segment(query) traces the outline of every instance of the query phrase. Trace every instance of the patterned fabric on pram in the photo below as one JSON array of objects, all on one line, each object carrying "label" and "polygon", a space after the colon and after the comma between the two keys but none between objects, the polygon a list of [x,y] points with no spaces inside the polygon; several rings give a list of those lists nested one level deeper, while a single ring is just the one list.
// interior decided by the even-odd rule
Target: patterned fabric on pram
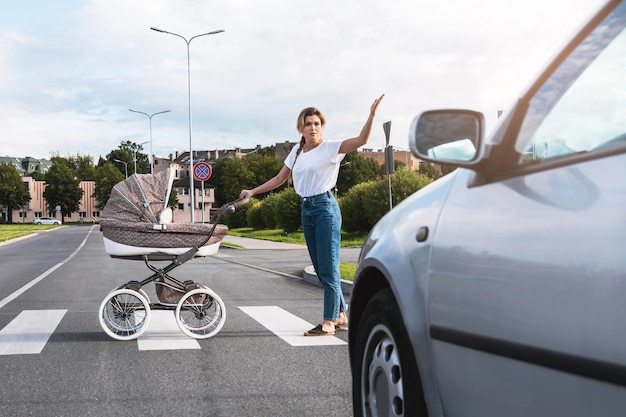
[{"label": "patterned fabric on pram", "polygon": [[187,252],[190,248],[198,246],[199,249],[195,256],[208,256],[217,253],[220,242],[229,230],[225,225],[204,223],[172,223],[172,210],[167,206],[174,178],[172,168],[155,174],[135,174],[114,186],[110,196],[101,214],[100,221],[106,252],[112,256],[130,257],[148,255],[167,255],[175,256]]}]

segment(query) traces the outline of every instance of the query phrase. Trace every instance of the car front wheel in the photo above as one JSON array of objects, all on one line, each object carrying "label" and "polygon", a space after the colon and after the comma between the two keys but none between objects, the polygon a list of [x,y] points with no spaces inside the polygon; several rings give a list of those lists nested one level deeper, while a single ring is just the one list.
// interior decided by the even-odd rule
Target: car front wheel
[{"label": "car front wheel", "polygon": [[355,360],[353,370],[353,395],[354,415],[359,417],[400,416],[428,416],[423,395],[421,383],[412,348],[405,330],[401,314],[390,288],[377,293],[368,303],[363,313],[356,338]]}]

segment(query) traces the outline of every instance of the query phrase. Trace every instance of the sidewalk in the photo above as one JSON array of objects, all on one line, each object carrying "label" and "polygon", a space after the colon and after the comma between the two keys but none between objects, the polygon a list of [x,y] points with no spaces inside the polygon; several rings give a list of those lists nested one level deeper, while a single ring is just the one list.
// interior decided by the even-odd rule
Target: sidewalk
[{"label": "sidewalk", "polygon": [[[307,245],[267,241],[266,240],[247,238],[228,235],[223,238],[222,244],[227,243],[231,243],[239,246],[244,249],[259,250],[267,250],[294,249],[307,250]],[[307,282],[321,287],[321,284],[312,265],[305,267],[302,273],[303,280]],[[346,253],[347,257],[355,259],[361,248],[342,248],[342,259]],[[342,291],[347,295],[351,295],[352,289],[352,281],[341,280]],[[351,259],[347,261],[353,261]]]}]

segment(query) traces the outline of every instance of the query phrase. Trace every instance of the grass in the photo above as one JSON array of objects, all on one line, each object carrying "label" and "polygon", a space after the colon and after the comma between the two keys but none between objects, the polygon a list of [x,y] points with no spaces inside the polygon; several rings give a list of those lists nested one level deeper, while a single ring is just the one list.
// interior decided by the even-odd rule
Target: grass
[{"label": "grass", "polygon": [[358,266],[354,263],[348,262],[340,262],[340,271],[341,279],[344,280],[353,281],[357,267]]},{"label": "grass", "polygon": [[[278,242],[302,244],[306,244],[303,232],[286,233],[281,229],[271,229],[257,230],[250,228],[234,228],[229,230],[229,234],[236,236],[259,239],[268,240]],[[366,237],[364,234],[350,233],[342,232],[342,236],[341,247],[359,247],[363,245]]]},{"label": "grass", "polygon": [[37,231],[53,229],[54,228],[61,227],[56,225],[37,225],[30,223],[25,223],[21,224],[0,224],[0,242],[2,242],[31,234]]},{"label": "grass", "polygon": [[[303,232],[286,233],[281,229],[261,230],[257,230],[250,228],[235,228],[229,230],[229,234],[235,236],[260,239],[286,243],[306,244]],[[365,240],[366,236],[362,234],[348,233],[342,232],[342,238],[341,247],[358,247],[362,246]],[[340,262],[340,269],[341,279],[352,281],[355,274],[357,265],[350,262]]]}]

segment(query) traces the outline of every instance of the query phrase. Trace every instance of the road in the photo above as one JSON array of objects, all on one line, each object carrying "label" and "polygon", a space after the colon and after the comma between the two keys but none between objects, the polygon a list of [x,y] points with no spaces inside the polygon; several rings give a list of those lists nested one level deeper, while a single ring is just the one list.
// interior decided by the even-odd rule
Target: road
[{"label": "road", "polygon": [[195,258],[170,273],[180,279],[192,279],[208,286],[220,296],[226,305],[227,317],[225,327],[213,338],[202,340],[187,339],[177,328],[172,331],[165,328],[176,326],[172,313],[156,311],[145,334],[134,341],[115,341],[103,332],[98,321],[98,307],[110,290],[131,279],[142,279],[150,275],[144,262],[110,258],[104,251],[101,233],[96,226],[70,226],[0,246],[0,415],[81,416],[151,415],[156,416],[352,416],[351,380],[347,348],[347,332],[338,332],[335,337],[308,338],[300,335],[286,337],[268,318],[268,314],[281,323],[301,323],[302,332],[320,322],[323,294],[321,289],[293,276],[310,263],[306,249],[258,250],[222,248],[216,257]]}]

